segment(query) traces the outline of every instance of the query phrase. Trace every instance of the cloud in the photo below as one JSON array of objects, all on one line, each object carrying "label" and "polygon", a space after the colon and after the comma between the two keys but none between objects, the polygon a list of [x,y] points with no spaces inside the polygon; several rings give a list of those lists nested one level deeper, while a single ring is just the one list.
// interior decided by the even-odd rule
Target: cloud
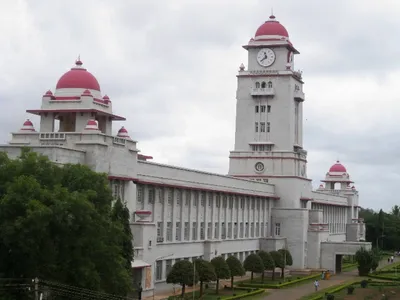
[{"label": "cloud", "polygon": [[[134,138],[138,140],[141,151],[154,156],[156,161],[227,174],[229,152],[234,147],[237,71],[239,64],[247,62],[247,53],[242,47],[268,17],[272,7],[277,18],[289,31],[291,40],[301,53],[296,58],[296,67],[304,71],[306,99],[304,106],[304,141],[309,154],[308,175],[313,178],[316,186],[336,159],[340,159],[347,168],[361,194],[361,206],[388,209],[398,202],[396,184],[399,178],[397,150],[400,146],[397,116],[400,112],[398,88],[400,47],[396,39],[400,26],[399,18],[400,2],[385,0],[375,3],[361,0],[325,2],[314,0],[300,1],[222,0],[218,1],[148,0],[110,2],[105,0],[36,1],[18,0],[0,2],[0,42],[3,46],[0,61],[0,102],[3,107],[0,120],[0,141],[8,140],[10,131],[18,130],[26,117],[31,117],[38,128],[38,119],[23,112],[28,108],[39,108],[42,94],[49,88],[53,90],[59,77],[70,68],[79,53],[86,67],[98,78],[103,93],[110,95],[115,113],[127,117],[126,127]],[[123,124],[115,124],[115,131]]]}]

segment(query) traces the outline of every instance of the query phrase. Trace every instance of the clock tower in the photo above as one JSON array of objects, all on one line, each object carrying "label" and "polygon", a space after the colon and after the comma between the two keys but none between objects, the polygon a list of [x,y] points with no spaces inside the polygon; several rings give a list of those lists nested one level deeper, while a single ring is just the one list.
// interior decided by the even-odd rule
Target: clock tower
[{"label": "clock tower", "polygon": [[278,189],[284,189],[288,185],[299,185],[299,190],[311,190],[311,185],[306,174],[306,159],[307,153],[303,148],[303,105],[304,99],[302,73],[294,70],[294,56],[299,53],[290,40],[286,28],[277,21],[272,14],[269,19],[257,29],[255,36],[243,48],[248,51],[248,69],[242,63],[238,75],[235,143],[234,150],[230,152],[230,158],[229,175],[275,184]]}]

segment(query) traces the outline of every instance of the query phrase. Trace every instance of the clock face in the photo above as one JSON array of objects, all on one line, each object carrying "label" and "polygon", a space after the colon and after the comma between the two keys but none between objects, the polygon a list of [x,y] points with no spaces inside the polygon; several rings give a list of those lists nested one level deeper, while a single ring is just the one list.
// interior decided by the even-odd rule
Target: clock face
[{"label": "clock face", "polygon": [[275,54],[273,50],[269,48],[264,48],[260,50],[257,55],[257,60],[260,65],[264,67],[266,67],[270,66],[274,63],[275,59]]},{"label": "clock face", "polygon": [[257,172],[261,172],[264,171],[264,164],[261,162],[257,162],[255,165],[255,169]]}]

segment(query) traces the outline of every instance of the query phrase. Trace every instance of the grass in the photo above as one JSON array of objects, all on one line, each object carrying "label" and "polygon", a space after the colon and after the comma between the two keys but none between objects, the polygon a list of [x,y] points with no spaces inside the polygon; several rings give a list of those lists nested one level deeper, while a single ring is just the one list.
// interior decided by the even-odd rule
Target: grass
[{"label": "grass", "polygon": [[[260,289],[245,288],[235,287],[233,291],[230,287],[228,288],[220,288],[217,295],[215,289],[204,289],[203,294],[201,298],[203,300],[217,300],[230,299],[234,298],[241,299],[247,297],[253,297],[250,299],[253,299],[262,295],[264,298],[265,296],[264,290]],[[184,294],[184,299],[190,300],[193,299],[193,292],[189,292]],[[200,294],[198,289],[194,293],[194,299],[200,299]],[[180,299],[180,295],[173,296],[169,296],[168,300],[173,300]]]},{"label": "grass", "polygon": [[260,288],[269,289],[273,289],[290,288],[304,284],[313,281],[321,276],[319,273],[315,274],[309,275],[294,276],[285,280],[278,278],[274,281],[269,278],[264,280],[264,282],[258,277],[253,279],[253,281],[249,280],[246,280],[239,283],[239,286],[243,287]]}]

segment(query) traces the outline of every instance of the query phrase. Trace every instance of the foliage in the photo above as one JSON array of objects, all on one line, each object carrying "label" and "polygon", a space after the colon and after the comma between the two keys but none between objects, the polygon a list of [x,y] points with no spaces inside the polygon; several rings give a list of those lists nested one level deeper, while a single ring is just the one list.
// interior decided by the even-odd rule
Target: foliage
[{"label": "foliage", "polygon": [[242,264],[238,258],[232,255],[227,258],[226,262],[230,270],[231,280],[231,286],[233,290],[233,288],[234,276],[243,276],[245,275],[245,271],[242,265]]},{"label": "foliage", "polygon": [[271,251],[270,254],[272,257],[275,263],[275,266],[279,268],[283,268],[285,264],[284,259],[281,253],[277,251]]},{"label": "foliage", "polygon": [[[274,281],[275,269],[275,263],[270,253],[260,250],[258,253],[258,254],[262,260],[264,266],[264,270],[272,270],[272,277]],[[264,271],[262,274],[262,279],[264,279]]]},{"label": "foliage", "polygon": [[[293,265],[293,261],[292,256],[289,250],[285,249],[279,249],[278,251],[282,256],[285,262],[284,264],[287,266],[291,266]],[[285,260],[286,258],[286,262]]]},{"label": "foliage", "polygon": [[366,250],[363,246],[362,248],[357,251],[355,255],[355,258],[358,264],[358,271],[360,276],[364,276],[368,275],[371,269],[374,264],[376,258],[374,257],[374,253],[371,251]]},{"label": "foliage", "polygon": [[194,295],[194,299],[215,300],[231,300],[242,299],[264,293],[266,291],[263,289],[257,289],[245,288],[235,287],[233,295],[217,295],[214,293],[209,293],[209,291],[206,291],[204,295],[201,297],[199,291],[185,293],[183,297],[180,295],[170,296],[169,295],[168,300],[192,300]]},{"label": "foliage", "polygon": [[246,258],[243,265],[245,270],[251,272],[251,279],[253,279],[253,274],[256,273],[260,273],[264,272],[264,267],[263,262],[261,258],[258,254],[254,254],[254,253],[246,257]]},{"label": "foliage", "polygon": [[122,246],[121,244],[123,250],[122,254],[125,259],[126,268],[130,273],[132,261],[134,257],[133,246],[133,239],[132,232],[130,228],[130,215],[129,210],[126,205],[122,203],[121,199],[118,199],[115,203],[112,210],[112,219],[115,223],[119,225],[124,234],[122,238]]},{"label": "foliage", "polygon": [[217,282],[216,287],[216,294],[218,294],[219,286],[219,280],[222,279],[228,279],[231,277],[230,270],[228,265],[222,256],[219,256],[212,259],[211,262],[214,267],[217,280],[215,281]]},{"label": "foliage", "polygon": [[216,276],[214,266],[208,261],[202,259],[198,259],[194,261],[195,265],[195,268],[199,276],[200,286],[200,298],[203,294],[203,283],[206,282],[214,281],[217,279]]},{"label": "foliage", "polygon": [[128,239],[120,221],[114,221],[111,217],[111,204],[113,199],[106,174],[97,173],[82,165],[66,165],[60,167],[52,163],[45,157],[23,148],[20,157],[16,159],[9,159],[5,153],[0,153],[0,274],[7,278],[39,278],[90,289],[124,296],[131,290],[131,279],[126,267],[128,256],[122,246]]},{"label": "foliage", "polygon": [[244,287],[258,288],[273,289],[277,289],[284,288],[301,283],[310,281],[311,280],[315,280],[316,278],[320,278],[321,274],[312,274],[314,275],[307,276],[297,279],[295,279],[291,281],[282,282],[274,284],[268,283],[256,283],[246,282],[246,281],[239,284],[239,286]]},{"label": "foliage", "polygon": [[185,293],[185,287],[188,286],[192,286],[197,283],[199,278],[197,270],[195,273],[193,263],[187,260],[180,260],[174,264],[171,270],[167,276],[166,281],[167,283],[178,284],[182,286],[182,297]]},{"label": "foliage", "polygon": [[347,289],[347,293],[348,295],[352,295],[354,291],[355,287],[354,289],[354,286],[349,286]]}]

